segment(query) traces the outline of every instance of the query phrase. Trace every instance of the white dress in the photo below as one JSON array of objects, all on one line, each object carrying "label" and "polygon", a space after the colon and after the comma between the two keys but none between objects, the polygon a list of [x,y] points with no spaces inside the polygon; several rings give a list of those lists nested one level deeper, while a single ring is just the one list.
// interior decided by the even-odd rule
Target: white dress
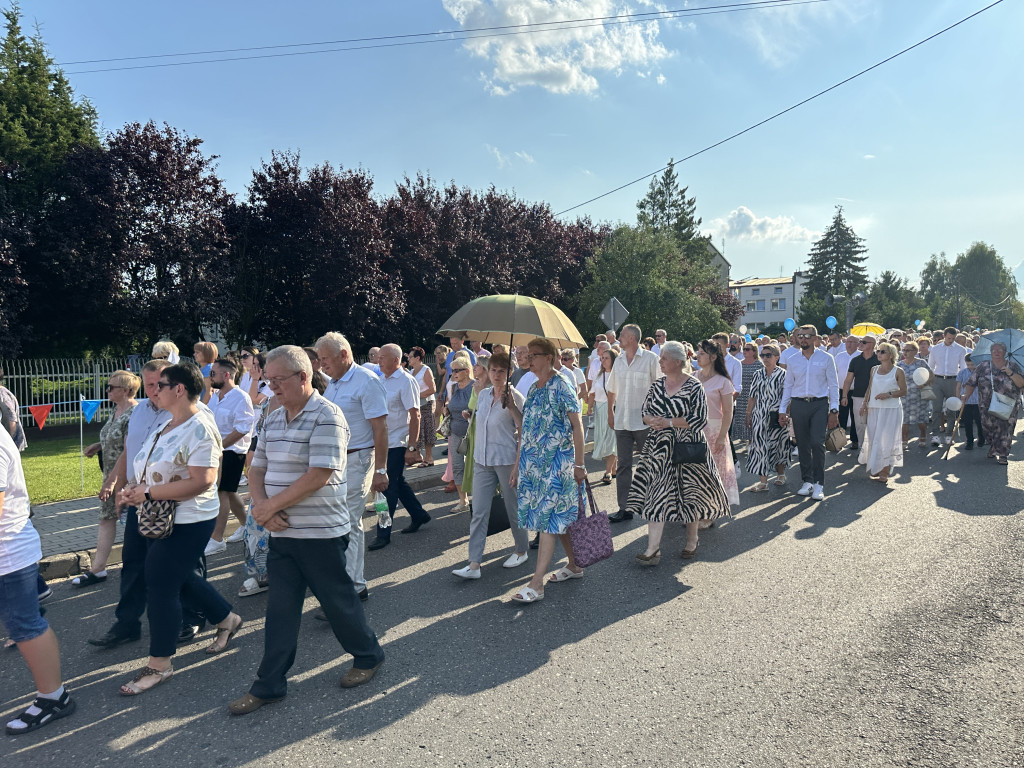
[{"label": "white dress", "polygon": [[887,467],[903,467],[902,445],[903,407],[901,398],[874,399],[877,394],[897,391],[898,387],[896,378],[898,367],[894,367],[888,374],[882,374],[878,366],[873,369],[873,375],[870,387],[871,399],[868,403],[867,428],[868,440],[862,439],[858,463],[865,464],[869,473],[877,474]]}]

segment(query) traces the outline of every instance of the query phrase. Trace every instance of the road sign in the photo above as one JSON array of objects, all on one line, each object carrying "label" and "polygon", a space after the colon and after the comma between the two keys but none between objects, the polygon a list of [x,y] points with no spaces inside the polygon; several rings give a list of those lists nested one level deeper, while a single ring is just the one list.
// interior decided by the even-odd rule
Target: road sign
[{"label": "road sign", "polygon": [[600,313],[600,318],[605,324],[607,328],[617,331],[620,325],[627,319],[629,312],[615,297],[612,297]]}]

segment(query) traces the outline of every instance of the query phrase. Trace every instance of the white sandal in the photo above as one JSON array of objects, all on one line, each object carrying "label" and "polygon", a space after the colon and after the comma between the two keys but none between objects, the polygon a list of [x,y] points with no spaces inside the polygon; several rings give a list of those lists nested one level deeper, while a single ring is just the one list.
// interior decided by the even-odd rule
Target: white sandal
[{"label": "white sandal", "polygon": [[548,579],[548,583],[558,583],[573,579],[580,579],[584,577],[585,570],[578,573],[572,571],[566,566],[564,566],[557,571],[551,574]]},{"label": "white sandal", "polygon": [[536,591],[529,586],[525,586],[515,593],[511,599],[513,602],[524,603],[530,603],[539,601],[544,598],[544,593]]}]

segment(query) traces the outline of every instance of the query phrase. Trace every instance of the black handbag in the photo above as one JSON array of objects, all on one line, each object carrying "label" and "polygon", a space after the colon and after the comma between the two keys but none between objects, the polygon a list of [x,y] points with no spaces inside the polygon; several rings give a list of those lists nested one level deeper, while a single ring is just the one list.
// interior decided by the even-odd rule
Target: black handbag
[{"label": "black handbag", "polygon": [[676,440],[673,445],[672,460],[673,465],[700,463],[706,462],[707,458],[707,443]]}]

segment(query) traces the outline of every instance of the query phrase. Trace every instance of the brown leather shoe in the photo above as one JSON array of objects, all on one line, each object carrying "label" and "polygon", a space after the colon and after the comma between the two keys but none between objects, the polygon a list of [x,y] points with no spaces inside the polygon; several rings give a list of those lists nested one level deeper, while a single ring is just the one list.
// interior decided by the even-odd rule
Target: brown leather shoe
[{"label": "brown leather shoe", "polygon": [[264,705],[281,701],[284,697],[276,698],[264,699],[254,696],[250,693],[246,693],[242,697],[231,702],[228,706],[229,713],[233,715],[243,715],[251,713],[255,711]]},{"label": "brown leather shoe", "polygon": [[369,682],[375,675],[383,663],[383,661],[369,669],[350,668],[341,679],[339,685],[343,688],[353,688]]}]

